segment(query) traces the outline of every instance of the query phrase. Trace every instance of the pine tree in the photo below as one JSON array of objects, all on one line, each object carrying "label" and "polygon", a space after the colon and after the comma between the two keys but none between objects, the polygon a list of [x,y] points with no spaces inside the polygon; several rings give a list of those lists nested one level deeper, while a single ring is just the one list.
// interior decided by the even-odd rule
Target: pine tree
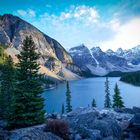
[{"label": "pine tree", "polygon": [[118,107],[116,108],[120,108],[124,107],[124,102],[122,101],[122,97],[120,95],[120,91],[118,87],[117,82],[114,89],[114,93],[115,93],[113,96],[113,108]]},{"label": "pine tree", "polygon": [[104,107],[107,108],[111,108],[111,101],[110,96],[109,83],[108,77],[106,77],[105,86],[105,95],[106,93],[105,98]]},{"label": "pine tree", "polygon": [[62,104],[61,114],[62,113],[63,115],[65,111],[64,107],[64,104]]},{"label": "pine tree", "polygon": [[15,71],[13,61],[11,57],[12,56],[8,56],[8,58],[7,56],[4,65],[3,63],[2,69],[1,80],[0,95],[0,112],[1,116],[3,119],[7,119],[9,115],[10,110],[10,106],[14,90],[14,81]]},{"label": "pine tree", "polygon": [[94,98],[93,97],[92,103],[92,107],[97,107],[96,104],[96,102]]},{"label": "pine tree", "polygon": [[69,86],[69,82],[67,80],[66,89],[67,87],[66,96],[66,111],[68,112],[72,111],[71,100],[71,94]]},{"label": "pine tree", "polygon": [[38,72],[39,68],[39,64],[37,62],[38,57],[39,59],[39,54],[36,53],[36,48],[31,36],[30,37],[26,37],[24,41],[23,42],[22,50],[20,54],[21,55],[18,55],[19,62],[17,65],[17,70],[16,79],[17,77],[16,88],[14,93],[14,97],[12,101],[12,105],[11,116],[9,119],[9,127],[12,128],[18,128],[22,127],[31,126],[37,124],[43,123],[44,119],[44,113],[45,113],[43,109],[44,105],[44,100],[41,96],[42,90],[41,84],[39,80],[39,76]]}]

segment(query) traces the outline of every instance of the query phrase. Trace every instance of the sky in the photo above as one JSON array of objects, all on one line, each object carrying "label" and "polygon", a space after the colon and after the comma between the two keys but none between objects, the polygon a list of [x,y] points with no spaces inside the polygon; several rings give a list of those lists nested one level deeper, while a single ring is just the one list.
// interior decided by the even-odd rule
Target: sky
[{"label": "sky", "polygon": [[67,49],[83,44],[90,48],[97,46],[100,46],[102,50],[111,49],[115,51],[118,48],[128,49],[136,46],[140,44],[140,0],[33,0],[10,0],[0,0],[0,15],[7,14],[12,14],[18,16],[23,19],[30,23],[46,34],[55,39],[63,45],[63,47]]}]

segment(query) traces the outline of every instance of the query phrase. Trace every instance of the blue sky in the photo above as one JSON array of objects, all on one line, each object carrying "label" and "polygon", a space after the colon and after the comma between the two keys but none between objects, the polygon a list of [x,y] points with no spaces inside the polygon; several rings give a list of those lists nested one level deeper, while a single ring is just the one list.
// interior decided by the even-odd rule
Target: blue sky
[{"label": "blue sky", "polygon": [[43,32],[59,41],[66,49],[79,45],[83,43],[90,48],[94,46],[100,46],[104,50],[111,49],[115,50],[120,47],[127,49],[135,46],[140,44],[140,0],[52,0],[20,0],[11,0],[11,4],[9,0],[1,0],[0,5],[0,15],[4,14],[9,13],[16,15],[29,22],[35,26]]}]

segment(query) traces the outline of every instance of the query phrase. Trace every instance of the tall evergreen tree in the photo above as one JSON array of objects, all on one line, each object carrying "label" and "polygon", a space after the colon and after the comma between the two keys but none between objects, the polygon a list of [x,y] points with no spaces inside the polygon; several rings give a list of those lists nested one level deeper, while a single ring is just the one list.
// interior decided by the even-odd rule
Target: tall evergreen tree
[{"label": "tall evergreen tree", "polygon": [[93,97],[92,103],[92,107],[97,107],[95,99]]},{"label": "tall evergreen tree", "polygon": [[64,114],[65,110],[64,105],[63,103],[62,106],[61,113]]},{"label": "tall evergreen tree", "polygon": [[124,103],[121,96],[120,95],[120,91],[118,87],[117,82],[114,89],[114,93],[115,93],[113,96],[113,108],[118,107],[116,108],[120,108],[124,107]]},{"label": "tall evergreen tree", "polygon": [[0,94],[0,114],[2,115],[0,115],[3,119],[7,119],[9,115],[10,110],[10,106],[14,90],[14,81],[15,71],[13,61],[11,57],[12,56],[7,56],[9,57],[6,57],[5,63],[3,65],[1,71],[2,69],[1,79]]},{"label": "tall evergreen tree", "polygon": [[110,96],[109,83],[108,77],[106,77],[105,86],[105,98],[104,107],[107,108],[111,108],[111,101]]},{"label": "tall evergreen tree", "polygon": [[41,96],[42,90],[41,84],[39,80],[39,76],[38,72],[39,68],[39,64],[37,62],[38,57],[39,59],[39,54],[36,53],[36,48],[31,36],[30,37],[26,37],[24,41],[23,42],[22,50],[20,54],[21,55],[18,55],[19,62],[17,65],[17,79],[16,88],[14,93],[14,97],[12,103],[11,117],[9,119],[9,127],[12,128],[17,128],[29,126],[42,123],[44,120],[44,109],[43,111],[44,104],[44,100]]},{"label": "tall evergreen tree", "polygon": [[66,87],[67,91],[66,92],[66,111],[68,112],[72,111],[71,100],[71,94],[69,86],[69,82],[67,80]]}]

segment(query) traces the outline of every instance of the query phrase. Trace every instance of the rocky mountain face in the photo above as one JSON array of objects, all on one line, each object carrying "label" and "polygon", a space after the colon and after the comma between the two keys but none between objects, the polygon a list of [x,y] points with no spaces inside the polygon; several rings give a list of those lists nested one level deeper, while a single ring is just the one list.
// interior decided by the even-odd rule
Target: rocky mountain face
[{"label": "rocky mountain face", "polygon": [[118,55],[117,52],[114,52],[110,49],[105,52],[104,52],[99,48],[101,47],[93,47],[93,48],[89,50],[85,45],[81,45],[77,47],[75,47],[70,49],[69,52],[71,55],[75,64],[84,69],[87,69],[91,71],[91,73],[98,75],[104,75],[108,73],[109,72],[116,71],[120,71],[124,72],[133,71],[135,70],[134,66],[130,65],[129,64],[129,60],[124,57],[121,56],[123,53],[120,48],[118,51]]},{"label": "rocky mountain face", "polygon": [[78,64],[79,67],[83,69],[86,69],[85,65],[92,65],[96,66],[96,61],[92,58],[92,54],[91,54],[89,49],[83,44],[80,46],[78,46],[70,49],[69,52],[70,53],[72,57],[74,62],[77,64]]},{"label": "rocky mountain face", "polygon": [[[72,58],[67,52],[61,45],[61,44],[52,38],[46,35],[30,24],[23,20],[18,17],[12,15],[6,14],[7,15],[0,16],[0,44],[3,44],[9,46],[6,51],[8,54],[12,56],[15,62],[17,62],[16,54],[17,54],[21,51],[21,47],[22,43],[26,36],[30,36],[31,35],[35,44],[37,48],[37,52],[41,54],[41,56],[39,60],[38,60],[41,65],[41,67],[40,72],[45,73],[49,76],[52,77],[59,79],[72,79],[79,78],[79,77],[76,73],[80,73],[80,69],[73,64],[73,62]],[[71,75],[71,77],[69,77],[69,72]]]},{"label": "rocky mountain face", "polygon": [[125,58],[130,64],[135,65],[139,65],[140,63],[140,45],[137,46],[132,48],[133,49],[124,50],[120,48],[115,52],[117,56],[119,56]]}]

